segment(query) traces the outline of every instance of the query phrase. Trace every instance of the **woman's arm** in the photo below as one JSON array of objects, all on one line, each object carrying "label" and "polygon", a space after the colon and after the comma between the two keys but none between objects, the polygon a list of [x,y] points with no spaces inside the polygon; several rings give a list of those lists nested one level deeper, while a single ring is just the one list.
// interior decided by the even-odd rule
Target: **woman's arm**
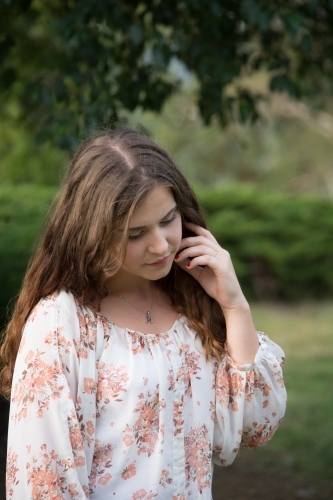
[{"label": "woman's arm", "polygon": [[263,333],[259,333],[258,338],[260,345],[253,363],[247,364],[238,364],[227,355],[218,366],[216,378],[216,413],[213,449],[215,463],[225,466],[231,464],[236,456],[240,447],[256,448],[265,444],[273,437],[285,412],[286,402],[286,393],[282,373],[282,368],[284,360],[284,354],[281,348],[273,342]]},{"label": "woman's arm", "polygon": [[179,249],[179,253],[175,258],[177,263],[197,280],[206,292],[220,304],[226,321],[227,341],[229,355],[238,363],[252,363],[259,346],[257,335],[253,323],[250,308],[244,296],[240,286],[229,254],[225,249],[221,248],[211,233],[206,229],[191,223],[184,223],[196,236],[184,238]]},{"label": "woman's arm", "polygon": [[179,265],[196,279],[207,293],[218,302],[223,311],[226,323],[227,341],[227,354],[217,368],[216,383],[216,415],[214,441],[214,461],[221,465],[229,465],[234,459],[241,445],[254,448],[264,444],[273,436],[285,411],[286,401],[286,393],[282,375],[283,351],[263,334],[258,335],[253,324],[250,308],[243,294],[237,278],[228,252],[219,246],[216,240],[209,231],[194,224],[186,223],[186,225],[196,236],[183,238],[176,261]]},{"label": "woman's arm", "polygon": [[[89,446],[93,441],[94,435],[85,436],[85,427],[79,419],[82,403],[78,394],[80,359],[76,348],[80,345],[80,328],[73,298],[63,292],[41,301],[35,308],[25,326],[15,367],[12,390],[8,440],[7,483],[7,500],[30,500],[34,498],[40,500],[54,498],[82,500],[89,497],[89,471],[90,467]],[[91,414],[90,429],[94,428],[94,418]],[[94,375],[94,364],[95,360],[93,355],[91,361]],[[86,396],[94,399],[94,393]]]}]

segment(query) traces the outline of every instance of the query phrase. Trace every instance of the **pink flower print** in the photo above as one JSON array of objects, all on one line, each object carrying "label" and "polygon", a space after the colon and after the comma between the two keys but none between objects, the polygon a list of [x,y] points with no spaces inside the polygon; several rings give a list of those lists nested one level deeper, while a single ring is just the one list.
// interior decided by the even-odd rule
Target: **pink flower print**
[{"label": "pink flower print", "polygon": [[82,436],[80,429],[77,427],[70,427],[70,439],[72,447],[74,450],[77,449],[83,449]]},{"label": "pink flower print", "polygon": [[94,393],[96,388],[96,384],[94,379],[90,377],[85,377],[84,380],[84,388],[83,392],[87,394],[92,394]]},{"label": "pink flower print", "polygon": [[131,463],[133,464],[128,465],[124,470],[121,475],[124,480],[130,479],[132,477],[136,475],[136,468],[135,463]]},{"label": "pink flower print", "polygon": [[249,395],[249,389],[245,385],[245,377],[244,377],[238,373],[232,373],[228,364],[227,367],[221,366],[218,371],[216,379],[216,402],[225,407],[229,406],[234,412],[238,411],[238,404],[237,399],[241,398],[241,395],[247,392]]},{"label": "pink flower print", "polygon": [[132,437],[128,434],[125,434],[124,438],[123,436],[123,442],[124,442],[126,446],[130,446],[133,442],[133,441]]},{"label": "pink flower print", "polygon": [[98,483],[103,485],[107,484],[112,477],[111,474],[108,473],[103,475],[98,479]]},{"label": "pink flower print", "polygon": [[[168,391],[173,391],[175,386],[174,377],[172,373],[172,371],[167,377],[167,379],[169,383]],[[170,370],[169,371],[170,373]]]},{"label": "pink flower print", "polygon": [[[72,347],[72,342],[67,340],[66,339],[64,336],[58,335],[58,346],[61,357],[63,358],[70,353],[71,345]],[[52,336],[49,340],[50,345],[53,339],[53,333]],[[59,333],[59,330],[63,330],[65,328],[58,329],[58,331]],[[45,341],[46,343],[48,342],[46,341]]]},{"label": "pink flower print", "polygon": [[243,431],[242,436],[242,446],[247,448],[254,449],[267,443],[274,435],[279,424],[278,421],[274,426],[270,425],[269,419],[267,417],[266,422],[268,423],[258,425],[257,422],[253,422],[252,427],[248,427]]},{"label": "pink flower print", "polygon": [[222,406],[227,408],[229,403],[229,384],[228,380],[227,373],[224,367],[220,367],[220,368],[217,373],[216,380],[216,400],[218,404]]},{"label": "pink flower print", "polygon": [[105,484],[112,478],[111,474],[105,474],[105,468],[112,468],[112,461],[115,447],[109,443],[105,445],[103,444],[97,439],[95,444],[95,448],[92,466],[90,477],[90,487],[91,493],[93,493],[97,480],[99,484]]},{"label": "pink flower print", "polygon": [[159,392],[157,388],[153,395],[150,390],[144,395],[143,393],[139,394],[139,400],[133,413],[138,413],[138,418],[134,424],[133,429],[135,439],[139,449],[138,454],[146,453],[150,457],[154,450],[157,442],[160,428],[159,423],[159,410],[164,407],[165,403],[159,400]]},{"label": "pink flower print", "polygon": [[98,403],[109,404],[111,397],[116,401],[123,401],[119,397],[122,393],[127,391],[126,387],[129,380],[128,374],[124,372],[125,368],[124,366],[113,363],[108,364],[101,362],[98,365],[98,380],[97,393],[96,398]]},{"label": "pink flower print", "polygon": [[145,498],[147,494],[146,490],[142,489],[138,491],[132,495],[132,499],[135,500],[143,499]]},{"label": "pink flower print", "polygon": [[180,402],[176,402],[174,403],[173,412],[173,422],[174,436],[176,436],[181,433],[184,426],[184,418],[183,414],[184,406],[184,397],[182,394],[181,400]]},{"label": "pink flower print", "polygon": [[209,410],[211,414],[211,419],[214,423],[215,422],[216,414],[216,407],[214,402],[210,402],[210,406]]},{"label": "pink flower print", "polygon": [[83,441],[83,437],[77,421],[76,414],[74,410],[71,410],[67,418],[68,425],[69,431],[69,437],[71,442],[72,448],[75,453],[78,452],[82,451],[84,448]]},{"label": "pink flower print", "polygon": [[14,385],[13,390],[12,402],[17,403],[18,412],[11,417],[16,421],[27,417],[28,409],[34,406],[36,411],[36,416],[41,419],[43,412],[49,407],[51,399],[59,398],[63,388],[61,375],[62,371],[60,363],[56,360],[50,365],[45,363],[42,358],[44,353],[40,351],[29,351],[25,359],[26,368],[22,373],[18,382]]},{"label": "pink flower print", "polygon": [[261,379],[258,372],[254,371],[251,371],[251,372],[247,374],[247,379],[245,389],[246,396],[246,400],[250,402],[254,393],[255,389],[259,389],[262,393],[263,396],[268,397],[270,393],[271,389],[271,387],[262,380]]},{"label": "pink flower print", "polygon": [[65,495],[68,492],[71,498],[74,498],[77,487],[77,483],[71,483],[67,486],[66,477],[66,473],[68,469],[74,466],[74,464],[67,460],[57,460],[57,455],[53,450],[48,454],[46,445],[45,444],[41,446],[41,452],[38,458],[34,457],[31,459],[27,465],[27,470],[28,484],[30,484],[32,493],[31,496],[32,500],[48,500],[51,498],[55,500],[61,500]]},{"label": "pink flower print", "polygon": [[73,340],[76,350],[78,357],[87,359],[89,351],[94,351],[96,343],[96,329],[97,327],[96,320],[88,314],[83,314],[78,307],[78,315],[80,331],[80,336],[79,340]]},{"label": "pink flower print", "polygon": [[89,358],[88,357],[88,352],[83,348],[81,347],[77,349],[77,353],[78,357],[85,359]]},{"label": "pink flower print", "polygon": [[198,489],[202,495],[204,489],[211,487],[211,461],[212,457],[211,448],[211,443],[209,437],[209,433],[207,425],[203,424],[200,426],[192,428],[188,435],[185,438],[185,446],[186,464],[185,468],[187,484],[188,487],[189,485],[190,478],[196,481]]},{"label": "pink flower print", "polygon": [[76,483],[72,483],[68,485],[68,491],[70,495],[71,498],[75,498],[79,493],[78,492]]},{"label": "pink flower print", "polygon": [[17,482],[16,475],[19,470],[16,466],[18,457],[18,455],[13,452],[11,447],[9,447],[7,457],[6,478],[6,490],[9,497],[13,494],[13,486],[18,483]]},{"label": "pink flower print", "polygon": [[163,469],[161,473],[161,475],[159,483],[165,490],[167,488],[167,484],[171,484],[172,483],[172,479],[169,476],[170,474],[168,470],[164,469]]},{"label": "pink flower print", "polygon": [[134,355],[141,353],[144,349],[145,345],[145,340],[142,335],[138,335],[138,333],[134,332],[127,332],[132,335],[131,336],[132,341],[131,345],[131,349]]},{"label": "pink flower print", "polygon": [[86,465],[86,461],[84,457],[82,456],[78,456],[80,457],[74,458],[75,466],[77,467],[84,466]]},{"label": "pink flower print", "polygon": [[92,421],[87,421],[86,428],[87,432],[89,435],[93,435],[95,431],[95,427]]},{"label": "pink flower print", "polygon": [[[188,370],[191,375],[197,375],[198,371],[201,370],[199,363],[200,361],[200,355],[195,353],[196,352],[188,352],[188,350],[187,349],[185,357],[186,363]],[[201,378],[199,377],[195,377],[199,379]]]}]

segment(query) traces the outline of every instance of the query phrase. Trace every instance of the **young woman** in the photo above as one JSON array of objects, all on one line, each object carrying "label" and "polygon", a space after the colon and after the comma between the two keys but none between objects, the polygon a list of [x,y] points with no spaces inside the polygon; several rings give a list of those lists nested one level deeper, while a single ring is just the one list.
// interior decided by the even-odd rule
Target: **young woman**
[{"label": "young woman", "polygon": [[85,142],[74,157],[53,215],[40,246],[27,272],[1,351],[4,365],[1,375],[2,392],[8,395],[12,385],[7,468],[7,498],[11,500],[77,499],[162,500],[211,499],[212,461],[220,465],[231,465],[241,445],[253,448],[266,443],[273,435],[284,413],[286,397],[281,369],[284,352],[263,334],[255,332],[249,306],[240,288],[228,253],[207,230],[196,199],[186,180],[165,152],[145,136],[129,129],[120,129],[97,136]]}]

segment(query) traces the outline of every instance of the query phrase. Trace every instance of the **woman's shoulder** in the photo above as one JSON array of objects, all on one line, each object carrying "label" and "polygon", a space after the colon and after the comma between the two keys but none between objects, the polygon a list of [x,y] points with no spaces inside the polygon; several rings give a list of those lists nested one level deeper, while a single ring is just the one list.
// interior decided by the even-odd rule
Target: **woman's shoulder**
[{"label": "woman's shoulder", "polygon": [[39,320],[43,320],[45,321],[54,319],[55,320],[59,317],[66,319],[78,316],[79,312],[79,306],[75,298],[71,292],[60,290],[40,299],[33,309],[27,320],[27,324],[34,323]]}]

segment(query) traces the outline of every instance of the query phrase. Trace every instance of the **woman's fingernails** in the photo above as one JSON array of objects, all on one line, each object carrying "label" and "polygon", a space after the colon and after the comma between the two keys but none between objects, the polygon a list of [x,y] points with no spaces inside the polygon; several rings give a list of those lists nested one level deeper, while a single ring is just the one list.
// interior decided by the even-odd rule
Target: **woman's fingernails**
[{"label": "woman's fingernails", "polygon": [[179,257],[179,253],[177,253],[174,258],[176,261]]},{"label": "woman's fingernails", "polygon": [[190,263],[187,263],[186,266],[188,269],[190,267]]}]

